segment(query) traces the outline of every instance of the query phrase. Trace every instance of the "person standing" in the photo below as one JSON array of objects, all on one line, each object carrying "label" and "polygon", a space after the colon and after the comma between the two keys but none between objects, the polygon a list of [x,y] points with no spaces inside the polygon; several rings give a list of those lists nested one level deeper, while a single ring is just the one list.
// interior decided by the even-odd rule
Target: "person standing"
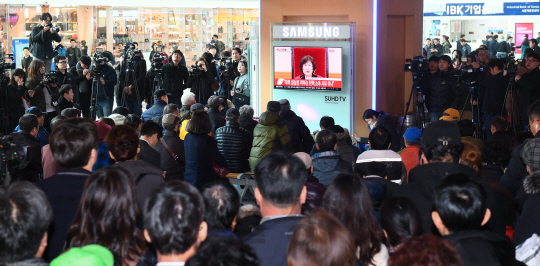
[{"label": "person standing", "polygon": [[88,118],[90,109],[91,95],[92,78],[91,73],[89,69],[92,62],[90,57],[86,55],[83,55],[75,66],[71,67],[70,72],[72,74],[75,84],[77,85],[74,90],[75,100],[79,105],[81,110],[84,117]]},{"label": "person standing", "polygon": [[30,52],[29,47],[24,47],[23,50],[23,57],[21,61],[21,66],[22,70],[26,73],[26,77],[28,77],[28,69],[30,65],[30,64],[33,60],[33,58],[34,57],[30,56]]},{"label": "person standing", "polygon": [[[234,83],[232,87],[231,94],[233,103],[237,109],[244,105],[250,105],[250,92],[249,81],[248,68],[247,61],[241,60],[238,65],[238,69],[240,76],[234,80]],[[242,95],[246,97],[239,96],[234,97],[235,94]]]},{"label": "person standing", "polygon": [[196,70],[190,68],[191,73],[188,79],[186,86],[191,88],[191,92],[195,94],[197,103],[202,103],[200,104],[206,105],[209,99],[214,93],[210,85],[213,84],[215,78],[212,73],[208,71],[206,59],[200,57],[197,62],[197,66]]},{"label": "person standing", "polygon": [[53,57],[55,56],[52,45],[52,41],[60,42],[61,38],[58,33],[51,28],[48,24],[52,21],[52,17],[50,13],[46,12],[41,15],[40,24],[32,28],[31,38],[33,43],[32,46],[32,54],[34,55],[35,59],[39,59],[45,63],[45,73],[49,73],[51,70]]},{"label": "person standing", "polygon": [[[129,63],[127,60],[122,61],[118,87],[117,95],[120,102],[125,104],[123,105],[128,108],[130,113],[141,116],[141,104],[146,94],[144,83],[147,69],[146,62],[142,56],[142,52],[138,52]],[[128,63],[130,66],[128,69]],[[130,73],[127,76],[126,73]]]},{"label": "person standing", "polygon": [[163,88],[167,93],[171,94],[168,100],[172,103],[182,106],[181,98],[183,94],[184,89],[186,89],[186,85],[189,77],[189,73],[187,68],[183,65],[181,63],[184,57],[183,53],[179,49],[174,49],[171,55],[172,59],[171,63],[165,64],[162,69],[163,75]]},{"label": "person standing", "polygon": [[507,40],[507,45],[509,46],[510,52],[509,56],[514,54],[515,52],[515,43],[513,43],[513,36],[512,38],[511,36],[507,38],[508,42]]},{"label": "person standing", "polygon": [[439,39],[437,38],[436,37],[433,41],[433,45],[431,47],[431,52],[432,54],[437,56],[440,57],[444,54],[444,48],[442,44],[441,46]]},{"label": "person standing", "polygon": [[462,41],[460,40],[465,40],[465,35],[461,35],[461,37],[457,42],[457,49],[458,51],[462,51]]},{"label": "person standing", "polygon": [[448,36],[444,35],[442,36],[443,40],[442,44],[444,49],[444,54],[450,54],[451,50],[449,49],[453,47],[452,46],[448,40]]},{"label": "person standing", "polygon": [[431,39],[429,38],[427,38],[425,42],[425,44],[424,48],[427,53],[427,57],[428,59],[431,58],[432,53],[431,50],[432,48],[431,43]]},{"label": "person standing", "polygon": [[496,55],[497,58],[506,58],[510,53],[511,52],[510,47],[506,41],[504,40],[504,36],[501,36],[501,42],[499,43],[498,44]]},{"label": "person standing", "polygon": [[84,40],[82,41],[81,42],[81,51],[83,56],[87,56],[88,54],[88,46],[86,45],[86,41]]},{"label": "person standing", "polygon": [[111,63],[114,67],[115,63],[115,59],[114,56],[112,52],[106,50],[107,48],[107,44],[104,42],[100,42],[97,46],[97,48],[99,48],[103,49],[102,55],[107,58],[109,63]]},{"label": "person standing", "polygon": [[491,58],[496,58],[497,54],[498,46],[498,35],[494,35],[491,41],[490,41],[488,45],[488,49],[491,55]]},{"label": "person standing", "polygon": [[225,48],[225,44],[222,41],[218,40],[218,35],[216,34],[214,34],[212,38],[212,40],[215,40],[215,45],[217,48],[217,54],[221,54],[219,53],[222,52],[226,50]]},{"label": "person standing", "polygon": [[76,46],[76,42],[73,38],[71,41],[70,39],[70,47],[67,48],[67,55],[69,67],[71,67],[75,66],[78,62],[82,55],[82,53],[80,49]]}]

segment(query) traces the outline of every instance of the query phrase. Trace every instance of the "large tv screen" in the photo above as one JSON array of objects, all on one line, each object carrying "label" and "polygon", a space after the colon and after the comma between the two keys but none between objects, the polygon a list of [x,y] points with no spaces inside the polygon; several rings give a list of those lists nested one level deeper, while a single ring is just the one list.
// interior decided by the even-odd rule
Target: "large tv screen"
[{"label": "large tv screen", "polygon": [[281,47],[274,47],[274,89],[281,89],[306,90],[323,91],[342,91],[342,48],[308,47]]}]

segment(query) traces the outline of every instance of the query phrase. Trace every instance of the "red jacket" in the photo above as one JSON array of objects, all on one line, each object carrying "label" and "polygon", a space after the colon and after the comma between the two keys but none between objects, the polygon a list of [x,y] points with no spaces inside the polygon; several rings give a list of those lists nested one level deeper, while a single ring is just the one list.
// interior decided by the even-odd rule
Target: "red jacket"
[{"label": "red jacket", "polygon": [[408,176],[411,169],[415,167],[420,165],[420,150],[418,146],[414,145],[405,148],[400,155],[401,155],[402,161],[404,164],[407,170],[407,176]]}]

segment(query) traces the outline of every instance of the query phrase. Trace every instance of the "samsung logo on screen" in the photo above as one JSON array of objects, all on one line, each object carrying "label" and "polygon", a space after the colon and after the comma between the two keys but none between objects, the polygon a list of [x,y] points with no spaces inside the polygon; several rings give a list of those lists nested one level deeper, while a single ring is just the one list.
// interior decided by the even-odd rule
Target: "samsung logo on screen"
[{"label": "samsung logo on screen", "polygon": [[326,26],[322,25],[318,26],[288,26],[278,25],[273,27],[273,34],[274,38],[288,38],[311,39],[345,39],[350,38],[350,26],[345,26],[341,25],[337,26]]}]

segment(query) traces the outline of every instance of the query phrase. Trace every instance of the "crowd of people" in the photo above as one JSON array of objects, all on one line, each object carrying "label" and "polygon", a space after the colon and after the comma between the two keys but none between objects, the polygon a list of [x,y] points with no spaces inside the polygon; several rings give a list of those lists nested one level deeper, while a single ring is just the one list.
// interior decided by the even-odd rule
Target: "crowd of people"
[{"label": "crowd of people", "polygon": [[[29,108],[13,103],[12,111],[17,133],[11,134],[12,148],[24,147],[25,161],[8,160],[9,175],[5,175],[0,190],[0,265],[117,265],[121,266],[228,265],[262,266],[409,265],[533,265],[538,259],[539,217],[536,203],[540,203],[540,100],[534,102],[533,77],[538,71],[540,60],[534,51],[526,55],[526,72],[515,76],[522,95],[530,93],[524,116],[526,129],[512,128],[506,113],[489,112],[505,105],[490,106],[500,97],[497,79],[504,75],[500,59],[482,61],[489,66],[491,75],[479,77],[479,82],[486,88],[482,111],[489,134],[480,136],[476,122],[463,118],[455,108],[458,89],[445,79],[451,60],[443,55],[439,61],[432,55],[424,84],[432,120],[425,128],[410,127],[400,134],[389,113],[367,109],[362,116],[370,132],[368,137],[359,137],[331,116],[322,116],[319,131],[311,132],[286,99],[268,102],[265,111],[256,119],[251,105],[236,105],[229,96],[249,92],[249,85],[241,75],[217,87],[226,94],[216,94],[214,90],[183,90],[213,83],[212,65],[204,54],[198,61],[199,75],[191,73],[181,64],[182,52],[175,50],[170,63],[163,66],[166,84],[152,92],[153,106],[143,112],[131,95],[139,80],[123,88],[125,100],[132,103],[109,110],[114,94],[107,94],[108,86],[115,86],[112,66],[104,61],[98,87],[104,94],[92,93],[91,58],[82,55],[74,68],[67,70],[68,57],[55,57],[64,85],[39,79],[47,62],[33,59],[26,70],[14,70],[10,84],[14,99],[29,98]],[[73,104],[74,98],[87,96],[96,98],[102,113],[92,120]],[[238,174],[253,178],[257,186],[252,190],[231,184],[228,179]],[[436,42],[432,53],[449,45]],[[238,71],[243,75],[246,65],[239,60]],[[51,90],[58,90],[61,95],[53,101]],[[479,58],[486,58],[486,50],[479,49]],[[232,57],[238,57],[242,52],[234,49]],[[475,69],[480,62],[471,62]]]}]

